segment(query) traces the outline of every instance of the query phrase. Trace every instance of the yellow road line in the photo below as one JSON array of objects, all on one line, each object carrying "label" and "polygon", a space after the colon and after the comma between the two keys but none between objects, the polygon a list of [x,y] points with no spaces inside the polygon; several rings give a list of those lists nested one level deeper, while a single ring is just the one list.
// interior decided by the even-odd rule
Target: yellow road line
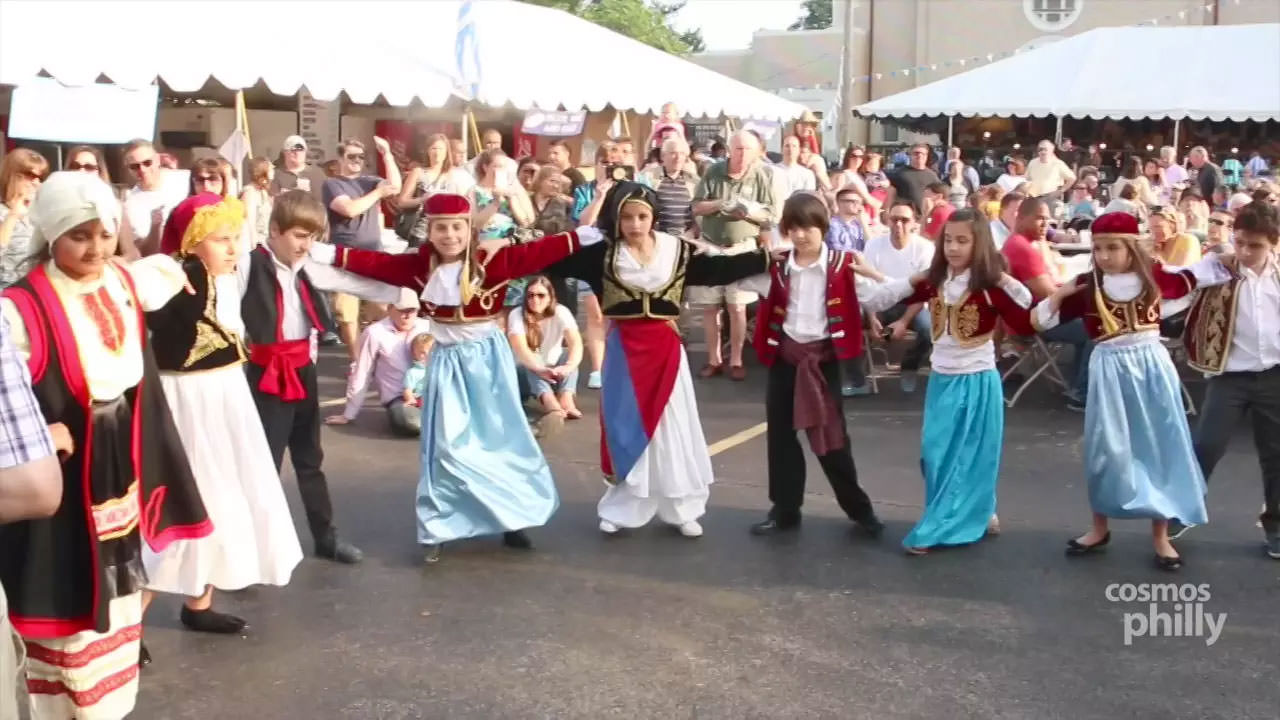
[{"label": "yellow road line", "polygon": [[767,423],[762,422],[754,426],[741,431],[723,439],[713,444],[708,447],[709,455],[714,456],[720,453],[742,444],[764,433],[767,428]]}]

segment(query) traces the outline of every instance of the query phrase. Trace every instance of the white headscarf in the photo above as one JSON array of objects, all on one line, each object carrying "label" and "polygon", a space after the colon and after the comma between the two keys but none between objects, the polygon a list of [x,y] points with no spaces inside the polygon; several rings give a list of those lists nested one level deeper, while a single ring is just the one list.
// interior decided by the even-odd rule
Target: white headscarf
[{"label": "white headscarf", "polygon": [[80,224],[97,219],[101,221],[108,232],[117,233],[120,223],[120,205],[110,187],[97,174],[69,171],[60,171],[52,174],[42,183],[30,208],[29,219],[34,229],[30,246],[33,254],[38,254],[60,237]]}]

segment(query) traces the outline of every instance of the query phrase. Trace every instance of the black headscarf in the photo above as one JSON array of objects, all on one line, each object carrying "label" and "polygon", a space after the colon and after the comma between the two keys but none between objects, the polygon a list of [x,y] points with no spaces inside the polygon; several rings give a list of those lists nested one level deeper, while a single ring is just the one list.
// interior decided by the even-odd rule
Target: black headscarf
[{"label": "black headscarf", "polygon": [[597,217],[596,226],[604,235],[606,241],[617,241],[622,239],[619,225],[621,208],[627,202],[635,201],[647,204],[653,212],[655,228],[656,222],[658,199],[656,192],[648,186],[632,181],[624,181],[615,184],[607,194],[602,208]]}]

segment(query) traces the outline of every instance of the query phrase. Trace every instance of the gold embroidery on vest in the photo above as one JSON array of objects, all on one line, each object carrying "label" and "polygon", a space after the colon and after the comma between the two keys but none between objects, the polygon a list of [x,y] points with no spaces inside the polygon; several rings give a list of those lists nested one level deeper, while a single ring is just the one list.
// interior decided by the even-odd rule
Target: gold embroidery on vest
[{"label": "gold embroidery on vest", "polygon": [[206,276],[208,288],[206,302],[201,316],[196,323],[196,334],[193,345],[183,365],[183,369],[188,368],[217,351],[230,346],[230,342],[219,332],[215,309],[216,295],[214,281],[211,276]]}]

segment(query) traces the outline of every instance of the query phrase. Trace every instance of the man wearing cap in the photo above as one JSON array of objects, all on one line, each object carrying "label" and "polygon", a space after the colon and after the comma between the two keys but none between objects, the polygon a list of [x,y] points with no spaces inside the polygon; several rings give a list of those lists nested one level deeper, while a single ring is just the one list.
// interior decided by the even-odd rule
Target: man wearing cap
[{"label": "man wearing cap", "polygon": [[418,317],[419,299],[412,289],[402,288],[400,298],[388,306],[385,318],[366,327],[360,336],[355,364],[348,382],[346,407],[343,413],[326,417],[326,423],[333,425],[346,424],[355,420],[364,402],[366,389],[371,379],[375,381],[378,392],[380,405],[384,406],[393,433],[405,437],[418,437],[421,427],[421,408],[404,403],[402,390],[406,372],[413,363],[411,345],[415,337],[430,331],[430,321],[424,317]]},{"label": "man wearing cap", "polygon": [[291,135],[284,140],[281,153],[282,162],[277,166],[270,187],[271,196],[275,196],[287,190],[300,189],[310,192],[316,199],[321,199],[321,192],[326,176],[321,168],[307,163],[307,153],[308,147],[304,139],[298,135]]}]

